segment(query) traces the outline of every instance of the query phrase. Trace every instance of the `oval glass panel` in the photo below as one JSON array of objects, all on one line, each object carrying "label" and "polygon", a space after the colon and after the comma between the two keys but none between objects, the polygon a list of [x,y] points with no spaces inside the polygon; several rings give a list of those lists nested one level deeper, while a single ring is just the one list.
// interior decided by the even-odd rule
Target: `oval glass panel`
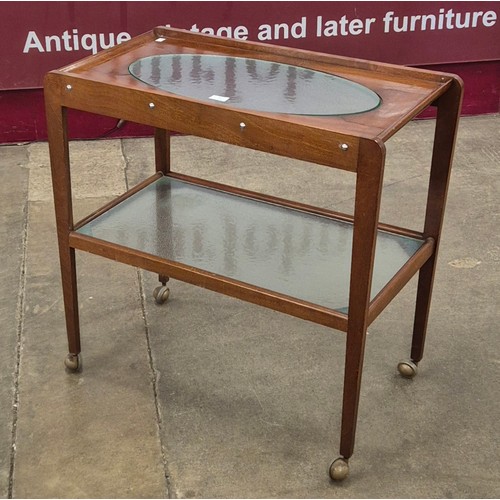
[{"label": "oval glass panel", "polygon": [[256,59],[213,55],[171,54],[146,57],[133,62],[129,67],[130,74],[142,82],[168,92],[202,101],[217,102],[227,106],[250,110],[291,114],[324,116],[343,115],[367,112],[379,106],[381,99],[376,93],[362,85],[337,76],[296,66]]}]

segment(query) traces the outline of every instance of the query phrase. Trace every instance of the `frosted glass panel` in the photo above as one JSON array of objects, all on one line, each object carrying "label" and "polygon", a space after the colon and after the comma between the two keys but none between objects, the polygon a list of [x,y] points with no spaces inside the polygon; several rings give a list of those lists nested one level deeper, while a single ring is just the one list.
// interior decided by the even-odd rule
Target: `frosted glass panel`
[{"label": "frosted glass panel", "polygon": [[[78,230],[81,233],[247,283],[333,309],[345,311],[348,304],[348,296],[353,225],[349,223],[334,221],[328,218],[261,202],[176,180],[163,177]],[[372,291],[372,299],[423,243],[418,240],[379,232]]]},{"label": "frosted glass panel", "polygon": [[206,55],[174,54],[145,57],[136,61],[129,66],[129,72],[135,77],[143,82],[165,91],[203,101],[216,102],[224,106],[271,112],[305,115],[341,115],[365,112],[375,108],[380,104],[380,98],[375,92],[360,84],[329,74],[304,68],[273,62],[248,58]]}]

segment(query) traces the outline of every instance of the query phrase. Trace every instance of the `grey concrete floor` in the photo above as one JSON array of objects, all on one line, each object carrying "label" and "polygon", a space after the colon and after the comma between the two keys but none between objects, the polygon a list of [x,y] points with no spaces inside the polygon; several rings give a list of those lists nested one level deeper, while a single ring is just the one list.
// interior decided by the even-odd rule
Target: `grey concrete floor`
[{"label": "grey concrete floor", "polygon": [[[396,363],[409,355],[415,287],[413,279],[369,329],[356,446],[349,479],[339,485],[329,482],[327,468],[338,452],[345,334],[179,282],[170,282],[171,298],[163,307],[155,304],[150,293],[158,281],[152,274],[87,254],[77,254],[84,368],[80,374],[66,374],[62,362],[67,353],[47,143],[0,146],[0,478],[0,498],[158,498],[162,497],[367,498],[496,498],[500,496],[499,425],[500,418],[499,281],[500,244],[498,215],[500,144],[500,116],[464,117],[461,122],[434,293],[425,357],[414,381],[397,376]],[[353,209],[352,175],[190,137],[173,138],[174,170],[343,211]],[[151,138],[71,143],[76,216],[86,214],[150,174],[153,168]],[[434,121],[413,122],[389,142],[381,220],[420,229],[422,220]]]}]

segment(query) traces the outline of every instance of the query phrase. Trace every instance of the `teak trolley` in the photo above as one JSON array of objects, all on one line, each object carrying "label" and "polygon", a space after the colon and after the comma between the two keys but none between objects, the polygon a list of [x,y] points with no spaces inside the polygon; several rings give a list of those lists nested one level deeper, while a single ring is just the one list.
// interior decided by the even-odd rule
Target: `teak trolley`
[{"label": "teak trolley", "polygon": [[[367,328],[413,276],[418,273],[418,288],[410,360],[397,365],[402,376],[413,378],[423,354],[430,301],[462,95],[461,79],[452,75],[244,41],[238,41],[161,27],[45,76],[45,95],[52,176],[69,352],[65,365],[71,371],[80,368],[80,345],[75,248],[157,273],[162,283],[153,293],[158,304],[168,296],[167,282],[170,277],[346,332],[346,350],[340,447],[340,456],[329,468],[331,479],[342,480],[349,474],[348,460],[353,452]],[[354,215],[346,215],[182,175],[170,170],[170,132],[193,135],[349,171],[356,176]],[[66,113],[68,107],[154,127],[156,174],[76,224],[73,219]],[[213,224],[202,234],[218,243],[217,228],[230,215],[238,225],[238,214],[244,214],[241,225],[255,214],[252,225],[265,231],[285,218],[289,224],[310,225],[312,238],[316,229],[328,235],[327,251],[338,251],[335,234],[349,242],[342,255],[332,255],[332,265],[314,276],[326,276],[326,282],[314,282],[303,293],[287,275],[282,281],[279,266],[272,266],[273,254],[249,263],[245,248],[236,252],[237,272],[226,274],[217,257],[224,244],[200,262],[189,260],[189,252],[180,251],[175,238],[180,226],[195,224],[197,216],[207,218],[199,222]],[[422,232],[378,223],[385,158],[385,142],[428,106],[438,107],[425,219]],[[293,102],[305,87],[326,77],[325,90],[333,82],[347,85],[347,93],[329,110],[332,99],[325,94],[325,111],[294,111]],[[263,109],[251,97],[265,81],[287,77],[289,82],[283,101],[292,102],[291,111],[272,108],[274,95],[265,90]],[[178,83],[187,72],[184,63],[198,70],[193,86],[211,91],[221,77],[224,87],[213,95],[199,96],[162,86]],[[358,111],[356,105],[365,92],[377,101]],[[379,266],[375,257],[376,249],[389,248],[387,262]],[[345,281],[328,287],[338,272],[345,272]],[[306,262],[312,266],[324,264],[314,253]],[[238,84],[249,98],[237,99]],[[222,60],[225,76],[213,70]],[[264,272],[252,274],[260,263],[267,268]],[[335,290],[336,297],[330,301],[330,290]],[[241,75],[250,75],[246,82]]]}]

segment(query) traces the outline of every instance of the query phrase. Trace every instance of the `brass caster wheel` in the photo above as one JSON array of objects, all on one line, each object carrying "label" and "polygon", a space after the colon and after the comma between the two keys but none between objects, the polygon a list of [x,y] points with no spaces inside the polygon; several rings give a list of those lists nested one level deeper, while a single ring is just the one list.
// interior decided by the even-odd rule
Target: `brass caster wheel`
[{"label": "brass caster wheel", "polygon": [[418,369],[417,368],[417,364],[412,361],[402,361],[397,365],[398,370],[402,377],[410,379],[414,378],[417,374]]},{"label": "brass caster wheel", "polygon": [[343,481],[348,477],[349,473],[349,468],[348,461],[341,457],[333,461],[329,468],[329,472],[330,478],[334,481]]},{"label": "brass caster wheel", "polygon": [[81,359],[81,355],[79,354],[77,355],[69,353],[65,359],[64,362],[67,371],[72,372],[77,372],[81,371],[82,365]]},{"label": "brass caster wheel", "polygon": [[167,301],[169,296],[170,290],[164,285],[163,285],[154,289],[153,293],[153,297],[154,297],[157,304],[161,305]]}]

